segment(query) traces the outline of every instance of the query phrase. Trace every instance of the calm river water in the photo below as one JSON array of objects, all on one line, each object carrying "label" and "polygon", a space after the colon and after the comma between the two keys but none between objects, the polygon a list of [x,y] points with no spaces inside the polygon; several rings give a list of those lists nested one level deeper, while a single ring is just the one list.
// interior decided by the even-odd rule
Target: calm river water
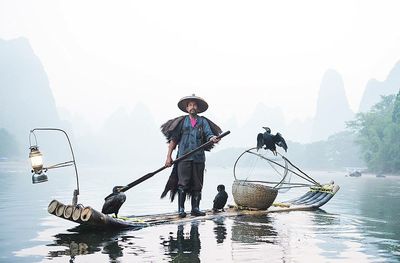
[{"label": "calm river water", "polygon": [[[0,164],[0,184],[2,188],[0,195],[0,262],[201,262],[385,262],[400,262],[400,177],[377,178],[373,175],[365,174],[357,178],[345,177],[345,172],[331,172],[307,171],[320,182],[335,181],[342,189],[320,210],[269,214],[265,216],[255,216],[224,218],[218,218],[214,220],[199,220],[191,223],[179,224],[168,224],[145,228],[136,231],[79,233],[74,231],[75,224],[47,213],[47,206],[51,200],[56,199],[70,204],[75,186],[75,177],[72,169],[68,168],[49,171],[49,181],[42,184],[32,185],[28,163],[4,163]],[[158,168],[142,169],[135,167],[117,167],[96,168],[83,166],[79,168],[80,190],[79,203],[101,210],[104,197],[109,194],[113,186],[126,184],[141,176]],[[120,211],[120,215],[140,215],[176,211],[176,203],[171,204],[167,199],[158,199],[168,176],[168,171],[164,171],[127,192],[127,200]],[[234,204],[230,190],[233,178],[231,169],[209,167],[205,176],[205,183],[201,208],[211,208],[217,185],[221,183],[226,185],[229,196],[228,203]],[[303,189],[278,195],[278,201],[302,194]],[[185,207],[190,208],[188,201]]]}]

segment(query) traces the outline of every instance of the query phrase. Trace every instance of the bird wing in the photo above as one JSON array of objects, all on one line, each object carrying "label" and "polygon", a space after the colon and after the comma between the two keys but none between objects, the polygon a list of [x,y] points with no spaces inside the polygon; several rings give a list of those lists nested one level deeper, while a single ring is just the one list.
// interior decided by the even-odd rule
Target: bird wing
[{"label": "bird wing", "polygon": [[224,191],[220,191],[216,196],[213,203],[213,208],[220,209],[222,209],[225,205],[227,201],[228,197],[227,193]]},{"label": "bird wing", "polygon": [[120,192],[120,193],[114,195],[106,199],[104,204],[102,208],[102,213],[106,214],[117,213],[122,205],[126,200],[126,196],[124,193]]},{"label": "bird wing", "polygon": [[285,150],[286,153],[288,148],[286,142],[280,133],[277,133],[274,138],[275,142],[275,144],[281,147]]},{"label": "bird wing", "polygon": [[223,205],[224,207],[227,202],[228,196],[228,195],[225,191],[224,193],[223,200]]},{"label": "bird wing", "polygon": [[110,198],[108,198],[103,205],[102,209],[102,213],[106,214],[110,214],[113,213],[114,207],[114,199]]},{"label": "bird wing", "polygon": [[262,148],[262,147],[264,144],[263,134],[261,133],[260,132],[257,136],[257,150],[261,148]]}]

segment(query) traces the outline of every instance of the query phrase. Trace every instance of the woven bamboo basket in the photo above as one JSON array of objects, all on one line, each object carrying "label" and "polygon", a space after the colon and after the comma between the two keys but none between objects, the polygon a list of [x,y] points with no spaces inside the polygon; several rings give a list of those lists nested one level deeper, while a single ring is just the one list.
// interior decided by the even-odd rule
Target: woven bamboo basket
[{"label": "woven bamboo basket", "polygon": [[275,199],[277,195],[278,191],[271,187],[265,185],[246,182],[245,180],[234,180],[232,188],[232,192],[235,203],[239,206],[247,208],[263,210],[267,209],[271,206]]}]

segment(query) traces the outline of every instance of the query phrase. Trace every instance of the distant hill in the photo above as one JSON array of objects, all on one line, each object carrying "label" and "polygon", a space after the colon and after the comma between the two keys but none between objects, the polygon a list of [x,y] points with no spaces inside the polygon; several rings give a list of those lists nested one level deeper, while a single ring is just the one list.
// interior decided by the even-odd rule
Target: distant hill
[{"label": "distant hill", "polygon": [[19,153],[19,148],[14,136],[8,133],[6,129],[2,128],[0,128],[0,161],[5,160],[13,159],[22,155],[20,151]]},{"label": "distant hill", "polygon": [[304,143],[325,140],[332,134],[345,130],[345,122],[350,120],[355,116],[350,107],[345,92],[343,80],[339,73],[331,69],[324,74],[321,82],[318,97],[317,106],[314,117],[301,121],[295,120],[290,123],[286,123],[284,115],[281,108],[277,107],[273,108],[260,102],[247,122],[242,126],[236,128],[228,140],[232,140],[232,142],[240,142],[240,145],[233,143],[229,145],[239,147],[246,146],[255,146],[257,133],[263,132],[262,126],[267,126],[271,128],[273,133],[280,132],[286,140],[290,140]]},{"label": "distant hill", "polygon": [[228,146],[245,147],[254,147],[256,144],[256,140],[257,134],[264,131],[263,127],[270,127],[273,133],[280,132],[284,134],[286,129],[285,124],[285,120],[284,115],[281,109],[277,107],[270,107],[262,103],[258,103],[254,111],[246,122],[242,126],[222,127],[225,129],[229,129],[233,132],[224,140]]},{"label": "distant hill", "polygon": [[105,122],[101,130],[79,138],[79,146],[77,146],[81,154],[81,160],[87,163],[120,164],[135,166],[139,166],[148,165],[155,168],[164,164],[165,159],[167,152],[167,146],[166,141],[160,130],[160,124],[156,123],[149,109],[143,103],[138,103],[131,112],[123,108],[116,110]]},{"label": "distant hill", "polygon": [[293,121],[287,125],[286,131],[284,135],[284,138],[289,139],[293,141],[305,143],[312,141],[311,135],[312,137],[313,119],[309,118],[303,121],[297,120]]},{"label": "distant hill", "polygon": [[354,113],[351,111],[345,92],[343,81],[341,75],[334,70],[330,69],[324,75],[321,82],[317,105],[316,114],[313,121],[311,141],[316,141],[326,139],[331,135],[337,132],[345,130],[345,122],[350,120],[354,117]]},{"label": "distant hill", "polygon": [[35,127],[42,127],[46,126],[59,127],[60,123],[58,116],[54,98],[50,88],[48,78],[43,66],[38,58],[34,53],[27,39],[23,38],[19,38],[7,41],[0,39],[0,128],[6,129],[9,134],[14,137],[20,147],[20,151],[27,155],[28,140],[29,130]]},{"label": "distant hill", "polygon": [[397,94],[400,89],[400,61],[398,61],[390,72],[385,80],[381,82],[375,79],[372,79],[368,82],[362,97],[359,108],[359,112],[366,112],[371,109],[371,107],[377,103],[381,100],[381,95],[388,95]]}]

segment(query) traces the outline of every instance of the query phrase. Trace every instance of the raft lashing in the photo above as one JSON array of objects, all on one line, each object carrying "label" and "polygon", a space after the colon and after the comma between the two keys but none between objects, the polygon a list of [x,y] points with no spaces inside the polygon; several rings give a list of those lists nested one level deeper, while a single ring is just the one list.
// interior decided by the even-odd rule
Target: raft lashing
[{"label": "raft lashing", "polygon": [[[223,212],[215,212],[212,210],[206,210],[206,215],[199,217],[190,216],[190,212],[185,218],[179,218],[178,213],[168,213],[148,215],[120,217],[116,218],[102,213],[89,206],[77,205],[78,206],[66,205],[56,200],[51,201],[48,207],[48,212],[56,216],[79,224],[83,227],[107,230],[130,229],[139,229],[145,227],[162,224],[181,223],[197,220],[208,220],[220,217],[228,217],[246,215],[262,215],[270,213],[307,210],[314,210],[326,204],[336,193],[341,188],[333,183],[326,184],[319,187],[315,186],[311,187],[309,191],[300,197],[290,200],[282,202],[274,202],[276,195],[275,189],[270,188],[266,189],[268,194],[263,193],[264,189],[259,189],[251,185],[247,185],[243,182],[236,182],[236,190],[231,189],[240,193],[235,195],[247,198],[239,200],[239,204],[225,208]],[[250,201],[251,189],[256,195],[256,200],[261,200],[260,196],[266,200],[267,204],[261,205],[256,201],[256,207],[240,205],[243,200],[248,204],[252,204]],[[236,203],[238,198],[234,198]]]}]

